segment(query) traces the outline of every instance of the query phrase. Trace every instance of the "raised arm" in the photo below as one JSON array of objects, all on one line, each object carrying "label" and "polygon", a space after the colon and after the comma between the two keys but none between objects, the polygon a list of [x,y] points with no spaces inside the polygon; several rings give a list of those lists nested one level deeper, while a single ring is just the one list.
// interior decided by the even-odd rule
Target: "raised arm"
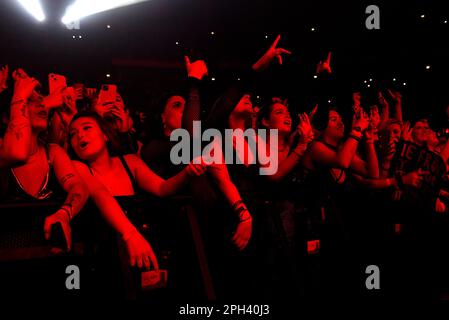
[{"label": "raised arm", "polygon": [[395,119],[396,119],[401,122],[403,121],[402,106],[402,95],[397,91],[388,90],[389,95],[391,96],[395,103],[394,105],[395,113]]},{"label": "raised arm", "polygon": [[204,61],[200,60],[191,63],[189,57],[185,56],[185,63],[188,79],[188,90],[187,95],[186,106],[183,114],[182,123],[182,127],[188,131],[191,137],[193,137],[193,121],[201,121],[200,89],[200,82],[204,77],[208,75],[207,67]]},{"label": "raised arm", "polygon": [[[0,141],[0,167],[9,166],[17,162],[23,162],[28,158],[30,149],[31,130],[27,102],[33,91],[39,83],[33,78],[28,77],[24,71],[20,69],[13,72],[13,77],[15,81],[14,92],[10,108],[10,117],[6,132],[4,136]],[[8,72],[5,68],[3,72]]]},{"label": "raised arm", "polygon": [[[274,182],[279,182],[295,168],[298,164],[305,152],[309,144],[313,139],[314,136],[312,127],[309,120],[308,116],[304,113],[299,116],[299,123],[297,129],[294,134],[300,135],[299,142],[292,151],[283,161],[279,160],[278,169],[275,174],[271,175],[266,175],[267,179]],[[258,143],[261,143],[260,138]]]}]

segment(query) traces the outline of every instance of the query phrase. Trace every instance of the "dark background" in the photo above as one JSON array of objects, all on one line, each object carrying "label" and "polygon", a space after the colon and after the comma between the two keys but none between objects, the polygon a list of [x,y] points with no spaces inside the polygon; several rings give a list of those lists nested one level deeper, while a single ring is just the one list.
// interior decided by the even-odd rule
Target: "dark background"
[{"label": "dark background", "polygon": [[[20,66],[45,83],[49,72],[64,74],[73,82],[81,81],[92,87],[107,82],[117,83],[125,96],[125,102],[140,110],[149,110],[152,100],[163,92],[178,86],[185,75],[183,67],[183,54],[188,53],[194,58],[206,58],[210,72],[208,93],[212,96],[219,92],[227,80],[238,78],[240,73],[263,53],[278,34],[282,35],[280,46],[293,51],[292,56],[284,58],[283,67],[274,66],[266,78],[277,80],[260,90],[260,94],[289,95],[298,109],[310,109],[317,100],[309,91],[315,85],[313,77],[317,62],[326,57],[328,51],[332,51],[333,84],[322,92],[322,100],[345,108],[349,107],[351,91],[362,90],[367,105],[375,102],[373,98],[377,89],[394,88],[403,92],[405,116],[430,115],[440,121],[445,118],[444,111],[449,102],[447,89],[449,65],[448,23],[443,22],[449,18],[449,11],[444,9],[444,1],[300,1],[270,0],[266,1],[246,0],[154,0],[98,14],[82,19],[80,30],[68,30],[60,21],[66,6],[74,0],[41,0],[47,17],[46,22],[38,23],[13,0],[7,0],[0,3],[0,64],[9,64],[11,68]],[[380,7],[380,30],[367,30],[365,26],[365,9],[370,3]],[[370,89],[362,81],[372,79]],[[426,70],[425,65],[431,65],[431,70]]]}]

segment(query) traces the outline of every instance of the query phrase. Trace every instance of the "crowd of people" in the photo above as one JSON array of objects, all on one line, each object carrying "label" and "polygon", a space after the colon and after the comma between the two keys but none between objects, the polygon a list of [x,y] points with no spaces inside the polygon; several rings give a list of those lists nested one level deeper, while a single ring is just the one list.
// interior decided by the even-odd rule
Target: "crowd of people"
[{"label": "crowd of people", "polygon": [[[375,294],[365,287],[367,265],[376,265],[380,267],[382,292],[393,298],[399,295],[432,298],[442,293],[448,284],[444,275],[444,249],[448,239],[445,218],[449,209],[448,171],[449,139],[431,128],[429,119],[423,118],[410,122],[403,118],[402,93],[392,90],[378,93],[378,104],[363,106],[360,92],[352,92],[352,106],[317,106],[296,116],[290,110],[288,97],[269,96],[263,106],[254,104],[254,88],[272,64],[283,62],[292,53],[279,47],[279,35],[269,48],[238,80],[223,89],[211,108],[202,104],[205,87],[202,83],[208,75],[207,62],[202,60],[192,61],[185,56],[186,90],[164,96],[158,107],[147,111],[153,114],[151,125],[134,116],[118,92],[115,101],[102,101],[99,90],[70,86],[59,88],[48,94],[44,93],[40,82],[22,69],[11,71],[6,64],[0,70],[0,95],[11,104],[1,106],[3,125],[0,141],[0,200],[45,201],[51,199],[62,199],[62,204],[56,212],[46,217],[41,232],[50,239],[53,225],[60,224],[66,241],[66,251],[72,250],[72,221],[91,212],[83,209],[90,197],[105,223],[111,227],[126,249],[130,265],[143,270],[158,269],[159,254],[129,218],[128,209],[119,199],[143,194],[164,197],[180,194],[189,196],[198,218],[217,298],[249,299],[306,299],[318,296],[333,298],[349,295]],[[238,160],[232,164],[210,163],[201,159],[192,159],[189,165],[174,165],[170,159],[170,152],[176,142],[169,139],[174,130],[184,128],[194,137],[193,121],[201,121],[204,129],[213,128],[223,132],[227,129],[276,129],[277,172],[271,175],[259,175],[258,154],[251,154],[248,143],[270,144],[271,139],[254,136],[254,140],[232,145]],[[331,54],[317,66],[317,76],[332,76]],[[173,216],[181,212],[145,212]]]}]

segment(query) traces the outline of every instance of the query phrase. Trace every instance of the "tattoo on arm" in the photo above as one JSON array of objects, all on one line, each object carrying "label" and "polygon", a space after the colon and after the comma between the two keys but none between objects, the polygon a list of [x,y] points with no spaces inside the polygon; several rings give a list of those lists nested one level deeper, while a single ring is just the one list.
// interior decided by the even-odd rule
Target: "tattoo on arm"
[{"label": "tattoo on arm", "polygon": [[27,108],[26,104],[24,104],[22,105],[20,110],[22,115],[24,118],[28,118]]},{"label": "tattoo on arm", "polygon": [[68,180],[69,180],[75,176],[75,175],[71,173],[69,174],[68,174],[63,177],[62,176],[61,182],[63,186]]},{"label": "tattoo on arm", "polygon": [[16,139],[17,140],[21,140],[21,139],[23,136],[23,129],[28,128],[31,126],[27,123],[20,123],[18,124],[14,123],[10,123],[7,128],[6,133],[9,133],[14,135]]}]

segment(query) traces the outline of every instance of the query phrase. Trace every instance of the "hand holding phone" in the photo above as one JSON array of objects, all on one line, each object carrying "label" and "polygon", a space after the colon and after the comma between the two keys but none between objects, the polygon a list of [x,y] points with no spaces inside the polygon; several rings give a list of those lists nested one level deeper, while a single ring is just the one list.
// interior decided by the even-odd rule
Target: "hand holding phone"
[{"label": "hand holding phone", "polygon": [[52,73],[48,74],[49,88],[50,95],[58,91],[62,91],[63,89],[67,87],[66,80],[66,79],[64,76]]}]

